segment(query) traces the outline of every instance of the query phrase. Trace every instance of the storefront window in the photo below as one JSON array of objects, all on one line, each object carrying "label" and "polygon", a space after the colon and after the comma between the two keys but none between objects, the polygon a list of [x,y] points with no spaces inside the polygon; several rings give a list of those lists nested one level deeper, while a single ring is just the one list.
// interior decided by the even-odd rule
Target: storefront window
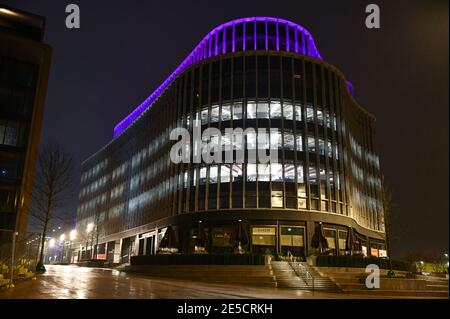
[{"label": "storefront window", "polygon": [[323,232],[328,244],[328,246],[329,252],[333,254],[334,255],[336,255],[336,230],[330,229],[324,229]]},{"label": "storefront window", "polygon": [[252,244],[255,252],[260,253],[266,253],[268,249],[268,251],[275,252],[276,244],[276,227],[252,227]]},{"label": "storefront window", "polygon": [[346,250],[347,236],[347,231],[340,231],[338,232],[339,236],[339,249],[340,255],[342,255],[346,254]]},{"label": "storefront window", "polygon": [[280,229],[280,244],[282,253],[285,255],[287,254],[287,251],[289,251],[295,256],[304,256],[304,228],[300,227],[282,226]]}]

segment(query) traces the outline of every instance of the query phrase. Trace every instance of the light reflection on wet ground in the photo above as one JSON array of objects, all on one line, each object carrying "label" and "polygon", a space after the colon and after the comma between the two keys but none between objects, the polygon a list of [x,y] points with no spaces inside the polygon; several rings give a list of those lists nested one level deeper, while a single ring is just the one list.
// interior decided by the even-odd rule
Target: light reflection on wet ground
[{"label": "light reflection on wet ground", "polygon": [[255,288],[240,286],[222,285],[166,279],[158,279],[129,274],[115,270],[73,266],[73,265],[66,266],[48,265],[46,273],[37,276],[37,280],[30,280],[17,284],[15,288],[0,291],[0,299],[9,298],[34,298],[91,299],[100,298],[146,299],[161,298],[194,299],[199,298],[205,299],[214,298],[317,298],[364,298],[364,296],[353,296],[342,294],[325,293],[269,288]]}]

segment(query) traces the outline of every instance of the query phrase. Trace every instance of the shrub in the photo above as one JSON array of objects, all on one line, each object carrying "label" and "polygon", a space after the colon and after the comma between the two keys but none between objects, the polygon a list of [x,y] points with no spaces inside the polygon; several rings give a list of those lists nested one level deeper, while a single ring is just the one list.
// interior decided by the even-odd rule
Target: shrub
[{"label": "shrub", "polygon": [[131,265],[264,265],[264,255],[260,254],[166,254],[162,255],[151,255],[131,256]]},{"label": "shrub", "polygon": [[[316,260],[317,266],[322,267],[343,267],[364,268],[370,264],[374,264],[378,265],[382,269],[390,269],[390,260],[385,258],[371,257],[353,256],[349,255],[339,256],[333,256],[319,255]],[[392,268],[396,270],[409,271],[411,267],[409,263],[401,261],[392,260]]]}]

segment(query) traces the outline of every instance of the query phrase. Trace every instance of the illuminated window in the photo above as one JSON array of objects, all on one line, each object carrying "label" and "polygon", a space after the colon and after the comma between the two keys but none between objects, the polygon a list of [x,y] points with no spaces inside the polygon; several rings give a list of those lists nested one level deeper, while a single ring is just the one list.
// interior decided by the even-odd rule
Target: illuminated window
[{"label": "illuminated window", "polygon": [[299,151],[303,151],[303,142],[302,135],[298,135],[297,133],[296,138],[296,150]]},{"label": "illuminated window", "polygon": [[258,164],[258,181],[262,182],[263,181],[270,181],[270,165],[268,164]]},{"label": "illuminated window", "polygon": [[302,121],[302,109],[301,105],[295,105],[295,117],[296,121]]},{"label": "illuminated window", "polygon": [[271,132],[270,135],[270,148],[273,149],[279,149],[279,151],[282,147],[282,137],[280,132]]},{"label": "illuminated window", "polygon": [[289,120],[293,120],[293,105],[289,103],[283,103],[283,115],[285,119]]},{"label": "illuminated window", "polygon": [[259,102],[257,108],[257,117],[260,119],[268,119],[269,117],[269,104],[266,102]]},{"label": "illuminated window", "polygon": [[200,168],[199,181],[199,185],[204,185],[206,182],[207,169],[206,167],[202,167]]},{"label": "illuminated window", "polygon": [[327,153],[328,157],[332,158],[333,149],[332,147],[332,143],[329,141],[327,141]]},{"label": "illuminated window", "polygon": [[214,123],[219,122],[219,106],[215,105],[216,106],[212,106],[211,111],[211,119],[210,123]]},{"label": "illuminated window", "polygon": [[285,133],[284,136],[284,149],[287,150],[294,150],[294,135],[291,133]]},{"label": "illuminated window", "polygon": [[201,116],[201,124],[203,125],[208,123],[208,109],[204,109],[203,111],[202,109]]},{"label": "illuminated window", "polygon": [[323,112],[321,110],[317,110],[317,120],[319,125],[323,125]]},{"label": "illuminated window", "polygon": [[304,174],[304,170],[303,165],[299,164],[301,165],[297,165],[297,183],[303,183],[301,184],[305,183]]},{"label": "illuminated window", "polygon": [[279,163],[272,163],[270,164],[271,168],[271,174],[272,182],[279,182],[283,181],[283,165]]},{"label": "illuminated window", "polygon": [[270,105],[270,115],[271,119],[280,119],[282,116],[281,108],[281,104],[280,102],[276,102],[272,101]]},{"label": "illuminated window", "polygon": [[215,184],[217,183],[218,173],[218,167],[216,165],[212,165],[210,166],[209,177],[209,183]]},{"label": "illuminated window", "polygon": [[255,119],[256,117],[257,111],[257,107],[256,102],[252,102],[250,100],[247,104],[246,111],[247,109],[247,119]]},{"label": "illuminated window", "polygon": [[319,154],[323,156],[325,155],[325,143],[323,139],[319,139]]},{"label": "illuminated window", "polygon": [[238,120],[242,119],[242,103],[234,103],[233,108],[233,120]]},{"label": "illuminated window", "polygon": [[222,183],[226,183],[230,182],[230,165],[224,164],[221,165],[220,182]]},{"label": "illuminated window", "polygon": [[310,165],[309,168],[308,173],[309,181],[311,185],[317,185],[317,176],[316,167],[314,165]]},{"label": "illuminated window", "polygon": [[257,165],[255,164],[247,164],[247,181],[249,181],[253,182],[257,180]]},{"label": "illuminated window", "polygon": [[310,105],[309,104],[306,108],[306,121],[312,123],[314,122],[314,114],[313,107]]},{"label": "illuminated window", "polygon": [[233,182],[243,181],[242,180],[242,164],[233,164],[232,167],[232,176]]},{"label": "illuminated window", "polygon": [[307,140],[308,142],[308,152],[314,153],[315,151],[316,153],[315,141],[314,137],[308,136]]},{"label": "illuminated window", "polygon": [[254,131],[250,131],[247,135],[246,133],[247,149],[255,149],[257,148],[256,141],[256,133]]},{"label": "illuminated window", "polygon": [[292,164],[285,164],[284,167],[284,177],[286,182],[295,182],[295,166]]},{"label": "illuminated window", "polygon": [[271,201],[272,205],[272,207],[280,208],[283,207],[283,192],[281,191],[272,191]]},{"label": "illuminated window", "polygon": [[231,120],[231,106],[229,104],[225,104],[222,106],[222,110],[221,119],[222,121],[226,121]]}]

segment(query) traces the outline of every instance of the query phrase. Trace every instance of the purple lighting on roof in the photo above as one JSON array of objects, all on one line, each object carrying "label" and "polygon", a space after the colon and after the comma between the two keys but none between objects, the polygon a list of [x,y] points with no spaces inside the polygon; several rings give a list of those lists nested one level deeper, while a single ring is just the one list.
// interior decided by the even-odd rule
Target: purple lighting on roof
[{"label": "purple lighting on roof", "polygon": [[[227,53],[226,42],[226,28],[232,27],[232,40],[231,52],[240,51],[235,48],[235,37],[243,37],[243,51],[252,49],[246,47],[246,23],[253,23],[254,31],[253,37],[254,50],[267,50],[268,40],[267,22],[276,23],[276,50],[293,51],[292,47],[289,43],[289,28],[293,29],[295,40],[295,53],[308,55],[318,59],[322,59],[316,47],[313,39],[310,33],[303,27],[290,21],[282,19],[267,17],[253,17],[234,20],[223,24],[217,27],[207,34],[185,59],[181,63],[169,77],[146,99],[135,109],[119,123],[114,127],[114,138],[118,136],[128,127],[145,111],[182,72],[193,64],[201,61],[205,59]],[[256,22],[258,21],[265,22],[265,37],[266,39],[265,48],[257,48],[257,39]],[[286,27],[286,48],[280,48],[279,27]],[[235,34],[235,25],[243,23],[243,35]],[[218,43],[219,33],[222,32],[222,44]],[[298,42],[301,38],[301,48]]]}]

